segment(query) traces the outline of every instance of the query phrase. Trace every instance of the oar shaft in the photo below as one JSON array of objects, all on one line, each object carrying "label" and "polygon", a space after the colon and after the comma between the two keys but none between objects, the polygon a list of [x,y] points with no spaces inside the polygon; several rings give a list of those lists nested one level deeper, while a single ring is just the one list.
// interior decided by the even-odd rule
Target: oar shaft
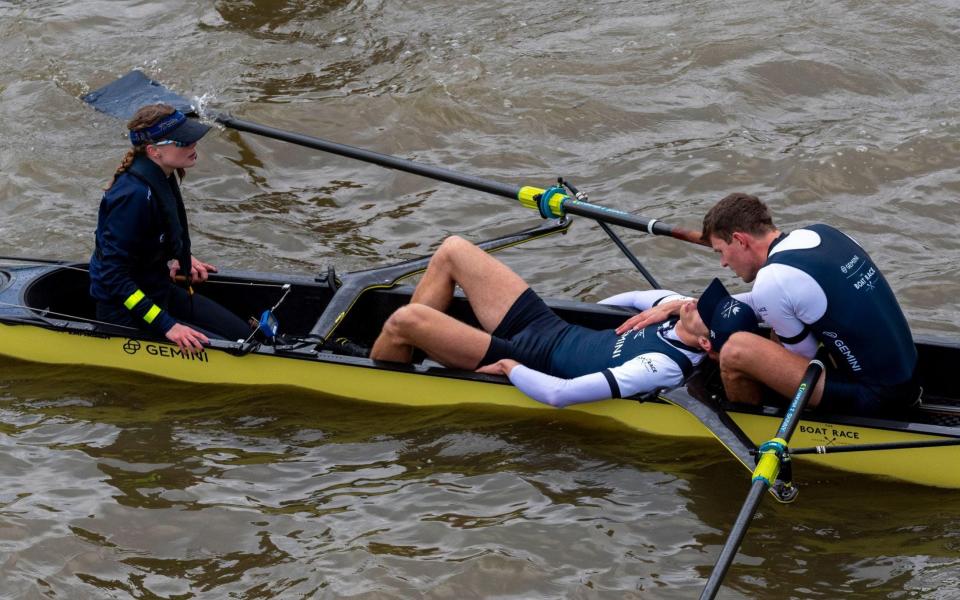
[{"label": "oar shaft", "polygon": [[[215,120],[227,127],[302,146],[414,174],[519,201],[527,208],[539,209],[537,196],[546,191],[536,187],[510,185],[404,159],[295,132],[287,131],[240,119],[224,114],[216,114]],[[647,233],[666,236],[700,245],[709,245],[699,239],[701,233],[669,225],[658,220],[640,217],[618,210],[581,201],[562,193],[555,193],[547,208],[550,214],[544,216],[559,218],[569,213]]]},{"label": "oar shaft", "polygon": [[745,536],[751,522],[768,486],[764,480],[755,480],[752,486],[721,552],[705,587],[700,596],[700,600],[714,600]]},{"label": "oar shaft", "polygon": [[813,393],[818,382],[824,370],[824,364],[818,360],[812,360],[806,370],[780,425],[776,436],[788,442],[800,420],[802,412]]},{"label": "oar shaft", "polygon": [[217,114],[215,120],[227,127],[330,153],[355,159],[392,169],[408,172],[468,188],[517,200],[521,187],[514,186],[459,173],[446,169],[422,164],[412,161],[299,133],[283,130],[236,118],[223,114]]},{"label": "oar shaft", "polygon": [[760,458],[754,473],[751,488],[699,600],[712,600],[718,592],[721,584],[738,551],[747,530],[765,491],[776,481],[783,459],[787,452],[787,445],[800,419],[800,415],[809,400],[824,369],[824,365],[819,360],[812,360],[806,370],[778,430],[775,438],[761,445],[759,449]]}]

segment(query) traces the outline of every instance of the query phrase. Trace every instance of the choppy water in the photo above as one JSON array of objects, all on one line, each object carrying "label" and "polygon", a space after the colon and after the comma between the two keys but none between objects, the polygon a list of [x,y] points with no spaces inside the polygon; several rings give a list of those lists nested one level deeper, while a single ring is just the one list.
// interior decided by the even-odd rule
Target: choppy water
[{"label": "choppy water", "polygon": [[[960,247],[957,238],[960,149],[959,10],[953,2],[571,2],[206,2],[64,1],[0,2],[0,253],[82,259],[89,255],[100,190],[125,150],[122,124],[90,110],[76,98],[137,66],[178,91],[238,116],[501,181],[544,186],[562,174],[604,204],[692,228],[718,197],[739,189],[765,197],[785,229],[818,220],[838,225],[862,241],[884,268],[917,334],[960,334]],[[747,487],[745,474],[715,446],[655,439],[620,430],[586,429],[514,412],[395,410],[299,393],[183,386],[76,369],[58,370],[2,359],[0,374],[0,593],[10,598],[265,598],[269,597],[378,598],[696,598]],[[425,253],[450,232],[478,238],[533,223],[535,217],[509,201],[229,131],[206,137],[185,186],[197,254],[229,267],[311,272],[333,262],[343,271]],[[960,507],[957,494],[807,469],[797,505],[764,507],[728,580],[724,598],[952,598],[960,596]],[[582,219],[568,236],[510,251],[503,257],[545,294],[591,300],[643,284],[600,231]],[[664,284],[693,293],[720,271],[710,253],[680,243],[624,234]]]}]

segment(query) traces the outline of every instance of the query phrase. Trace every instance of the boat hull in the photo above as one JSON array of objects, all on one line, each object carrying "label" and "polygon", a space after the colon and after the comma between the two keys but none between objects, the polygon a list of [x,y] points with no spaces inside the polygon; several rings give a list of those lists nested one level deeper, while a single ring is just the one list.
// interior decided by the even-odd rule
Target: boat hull
[{"label": "boat hull", "polygon": [[[366,359],[339,356],[321,352],[310,358],[255,352],[241,354],[225,349],[210,348],[196,356],[184,355],[173,345],[154,340],[108,335],[97,332],[62,331],[26,324],[0,324],[0,354],[40,363],[114,369],[191,383],[251,386],[292,386],[343,399],[415,407],[463,406],[549,412],[551,417],[587,422],[593,426],[622,426],[645,433],[692,438],[711,438],[714,434],[690,413],[674,404],[676,391],[652,401],[616,399],[569,407],[560,411],[527,398],[504,379],[422,365],[408,367],[378,364]],[[798,477],[802,480],[802,463],[809,462],[832,468],[937,487],[960,489],[960,470],[947,467],[960,463],[960,446],[802,456]],[[957,428],[929,426],[920,431],[912,430],[909,423],[851,418],[832,422],[804,419],[792,438],[792,447],[867,444],[957,438]],[[755,445],[769,439],[779,426],[780,415],[727,411]],[[736,457],[750,469],[749,458],[741,455]]]}]

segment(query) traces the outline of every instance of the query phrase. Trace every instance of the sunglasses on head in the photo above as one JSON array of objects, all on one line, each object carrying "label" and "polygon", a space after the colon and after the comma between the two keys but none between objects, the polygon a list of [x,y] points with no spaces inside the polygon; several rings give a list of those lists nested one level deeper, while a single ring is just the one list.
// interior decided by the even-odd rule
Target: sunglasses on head
[{"label": "sunglasses on head", "polygon": [[183,148],[192,145],[192,143],[187,143],[179,141],[169,140],[161,140],[163,141],[153,142],[152,145],[157,146],[174,145],[178,148]]}]

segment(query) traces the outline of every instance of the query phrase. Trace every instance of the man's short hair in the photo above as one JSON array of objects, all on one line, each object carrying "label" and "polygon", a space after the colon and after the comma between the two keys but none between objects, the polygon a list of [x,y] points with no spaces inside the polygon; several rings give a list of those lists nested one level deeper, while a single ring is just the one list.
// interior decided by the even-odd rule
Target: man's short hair
[{"label": "man's short hair", "polygon": [[775,229],[772,218],[766,205],[755,196],[738,192],[727,195],[707,212],[703,220],[701,240],[710,244],[710,237],[716,237],[727,243],[731,243],[733,232],[741,232],[756,236],[762,235]]}]

